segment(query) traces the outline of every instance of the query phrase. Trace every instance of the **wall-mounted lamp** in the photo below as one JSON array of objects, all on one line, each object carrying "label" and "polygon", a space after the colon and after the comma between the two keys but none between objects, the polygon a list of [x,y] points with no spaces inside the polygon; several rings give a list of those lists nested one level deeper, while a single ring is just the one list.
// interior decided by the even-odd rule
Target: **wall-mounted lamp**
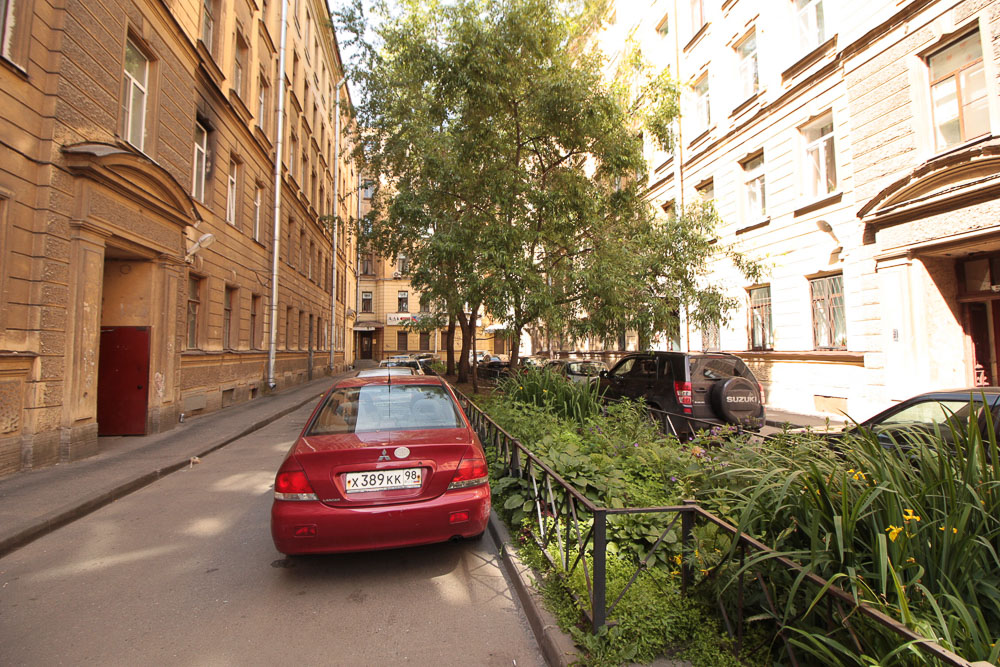
[{"label": "wall-mounted lamp", "polygon": [[206,233],[201,236],[188,250],[185,256],[185,261],[190,263],[197,252],[211,245],[215,240],[213,233]]},{"label": "wall-mounted lamp", "polygon": [[834,232],[831,224],[823,219],[816,220],[816,225],[819,230],[829,234],[831,238],[839,245],[833,250],[833,254],[837,254],[841,252],[843,248]]}]

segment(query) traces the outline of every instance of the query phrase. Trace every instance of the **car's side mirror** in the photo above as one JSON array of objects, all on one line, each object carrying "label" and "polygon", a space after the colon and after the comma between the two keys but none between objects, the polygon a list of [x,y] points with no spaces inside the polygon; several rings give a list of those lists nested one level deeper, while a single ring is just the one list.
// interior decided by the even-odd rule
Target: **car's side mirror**
[{"label": "car's side mirror", "polygon": [[604,378],[608,377],[608,372],[606,371],[601,371],[599,374],[600,377]]}]

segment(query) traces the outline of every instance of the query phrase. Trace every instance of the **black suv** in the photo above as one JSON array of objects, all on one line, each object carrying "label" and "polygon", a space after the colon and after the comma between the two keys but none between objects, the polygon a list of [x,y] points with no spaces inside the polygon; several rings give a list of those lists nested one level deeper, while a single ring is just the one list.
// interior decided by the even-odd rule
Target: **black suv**
[{"label": "black suv", "polygon": [[644,399],[649,408],[658,411],[651,414],[660,421],[665,431],[686,439],[696,431],[717,424],[739,424],[751,427],[760,427],[764,420],[763,389],[743,361],[734,355],[721,353],[646,352],[626,355],[609,371],[601,371],[599,382],[603,395],[611,399]]}]

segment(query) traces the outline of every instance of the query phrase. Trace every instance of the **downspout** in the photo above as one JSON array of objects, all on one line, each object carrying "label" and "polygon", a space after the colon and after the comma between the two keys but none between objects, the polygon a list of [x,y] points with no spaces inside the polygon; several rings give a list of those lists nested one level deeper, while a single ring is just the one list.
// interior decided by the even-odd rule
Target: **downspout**
[{"label": "downspout", "polygon": [[333,190],[334,220],[333,233],[331,291],[330,349],[329,364],[330,371],[334,371],[335,361],[336,296],[337,286],[337,249],[340,205],[339,198],[339,166],[340,144],[340,92],[345,80],[343,78],[335,85],[334,140]]},{"label": "downspout", "polygon": [[285,92],[285,78],[287,31],[287,0],[282,0],[279,57],[278,107],[277,108],[276,143],[274,167],[274,205],[272,249],[271,299],[270,310],[270,335],[267,366],[267,385],[271,390],[276,387],[275,370],[277,339],[278,289],[281,219],[281,211],[283,136]]},{"label": "downspout", "polygon": [[[362,209],[363,183],[360,169],[358,169],[357,176],[358,181],[357,186],[357,223],[355,235],[355,241],[356,271],[355,282],[356,290],[355,325],[360,320],[361,308],[360,302],[361,298],[360,280],[361,276],[361,258],[360,235]],[[360,332],[354,332],[354,358],[355,366],[359,358],[360,336]]]}]

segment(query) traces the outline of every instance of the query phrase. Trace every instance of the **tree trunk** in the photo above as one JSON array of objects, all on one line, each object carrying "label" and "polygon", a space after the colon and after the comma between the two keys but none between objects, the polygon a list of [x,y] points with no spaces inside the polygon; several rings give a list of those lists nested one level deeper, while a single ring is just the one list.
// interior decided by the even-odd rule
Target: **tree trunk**
[{"label": "tree trunk", "polygon": [[476,322],[478,310],[478,305],[473,305],[470,317],[470,326],[472,333],[471,339],[472,341],[472,363],[473,361],[472,376],[473,394],[478,394],[478,371],[479,361],[476,352]]},{"label": "tree trunk", "polygon": [[447,375],[454,375],[456,370],[455,368],[454,345],[454,341],[456,325],[456,320],[453,314],[449,314],[448,325],[446,336],[447,353],[446,354],[447,365],[446,372]]},{"label": "tree trunk", "polygon": [[[457,382],[460,384],[468,382],[469,362],[469,351],[471,347],[471,339],[474,334],[470,329],[469,320],[463,311],[458,314],[458,323],[461,329],[462,339],[462,343],[459,355],[458,366],[458,373]],[[474,319],[472,324],[474,325]]]}]

